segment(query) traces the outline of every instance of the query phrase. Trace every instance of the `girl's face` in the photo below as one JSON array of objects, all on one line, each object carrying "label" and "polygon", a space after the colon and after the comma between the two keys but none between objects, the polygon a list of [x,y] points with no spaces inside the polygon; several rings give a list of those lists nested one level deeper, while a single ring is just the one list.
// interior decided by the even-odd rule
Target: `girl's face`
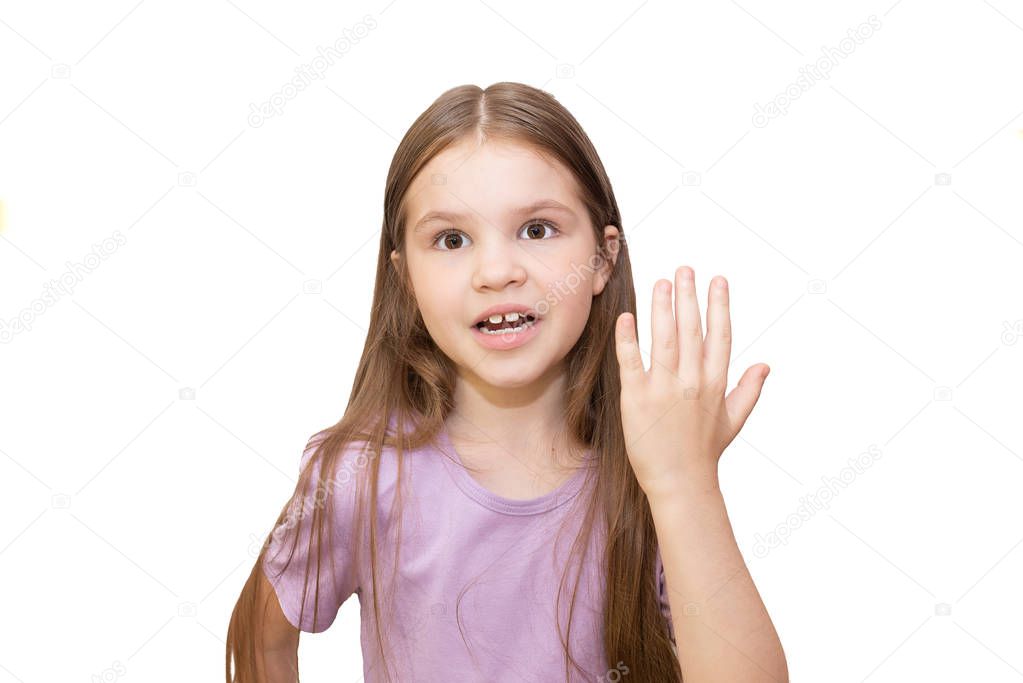
[{"label": "girl's face", "polygon": [[[516,142],[491,140],[481,145],[474,140],[465,140],[436,155],[413,180],[408,193],[404,255],[392,251],[393,262],[404,256],[422,318],[434,342],[457,365],[463,378],[478,379],[494,387],[511,388],[529,385],[558,368],[585,328],[593,297],[603,290],[611,270],[598,256],[592,223],[577,193],[575,180],[568,168],[539,154],[536,150]],[[538,316],[533,328],[498,336],[486,336],[475,327],[489,308],[507,304]],[[604,239],[613,242],[619,233],[614,226],[604,226]],[[614,258],[616,244],[608,245]]]}]

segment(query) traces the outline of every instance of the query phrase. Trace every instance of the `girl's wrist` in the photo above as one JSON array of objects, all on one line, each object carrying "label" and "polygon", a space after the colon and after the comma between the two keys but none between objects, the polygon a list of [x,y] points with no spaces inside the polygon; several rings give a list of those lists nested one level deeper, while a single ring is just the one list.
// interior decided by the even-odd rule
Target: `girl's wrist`
[{"label": "girl's wrist", "polygon": [[704,470],[688,473],[680,477],[677,481],[657,487],[652,486],[644,489],[651,508],[670,507],[700,499],[704,499],[708,496],[716,497],[721,495],[718,473],[714,470]]}]

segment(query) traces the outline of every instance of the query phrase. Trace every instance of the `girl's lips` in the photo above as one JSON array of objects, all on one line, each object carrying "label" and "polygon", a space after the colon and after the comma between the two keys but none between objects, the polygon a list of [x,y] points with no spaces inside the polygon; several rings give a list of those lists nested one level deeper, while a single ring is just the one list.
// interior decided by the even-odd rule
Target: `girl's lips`
[{"label": "girl's lips", "polygon": [[473,335],[480,344],[486,348],[492,350],[506,350],[516,348],[523,345],[536,336],[542,323],[542,319],[537,319],[534,323],[521,332],[496,335],[489,335],[484,333],[474,326],[470,328]]}]

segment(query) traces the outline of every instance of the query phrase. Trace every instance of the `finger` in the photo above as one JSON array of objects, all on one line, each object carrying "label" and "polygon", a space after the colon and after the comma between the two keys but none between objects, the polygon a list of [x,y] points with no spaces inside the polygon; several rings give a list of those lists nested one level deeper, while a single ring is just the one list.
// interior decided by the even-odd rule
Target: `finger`
[{"label": "finger", "polygon": [[651,373],[658,375],[675,375],[678,362],[678,342],[674,317],[672,309],[672,284],[670,280],[660,279],[655,283],[653,290],[651,313]]},{"label": "finger", "polygon": [[620,378],[623,385],[643,377],[644,369],[636,334],[635,317],[630,313],[623,313],[616,319],[615,336],[615,346],[620,372]]},{"label": "finger", "polygon": [[711,280],[708,295],[707,323],[708,331],[704,347],[704,359],[706,371],[705,384],[723,392],[727,385],[727,375],[731,349],[731,329],[729,292],[726,279],[722,276],[717,276]]},{"label": "finger", "polygon": [[676,291],[676,317],[680,359],[677,371],[678,376],[688,382],[700,379],[702,373],[703,349],[703,339],[701,315],[695,289],[694,272],[692,268],[683,265],[675,271]]},{"label": "finger", "polygon": [[729,437],[734,437],[742,428],[760,396],[765,379],[770,370],[769,366],[761,364],[748,368],[740,379],[739,383],[725,399],[725,406],[733,427],[733,432]]}]

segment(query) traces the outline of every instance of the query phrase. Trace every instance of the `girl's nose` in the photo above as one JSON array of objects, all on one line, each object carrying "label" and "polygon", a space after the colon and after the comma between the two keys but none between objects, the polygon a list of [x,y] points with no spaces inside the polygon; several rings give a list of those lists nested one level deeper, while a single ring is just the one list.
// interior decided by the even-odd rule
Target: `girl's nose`
[{"label": "girl's nose", "polygon": [[477,289],[487,288],[500,290],[509,285],[523,283],[526,277],[525,260],[531,258],[517,241],[494,235],[476,250],[476,258],[473,277],[473,286]]}]

